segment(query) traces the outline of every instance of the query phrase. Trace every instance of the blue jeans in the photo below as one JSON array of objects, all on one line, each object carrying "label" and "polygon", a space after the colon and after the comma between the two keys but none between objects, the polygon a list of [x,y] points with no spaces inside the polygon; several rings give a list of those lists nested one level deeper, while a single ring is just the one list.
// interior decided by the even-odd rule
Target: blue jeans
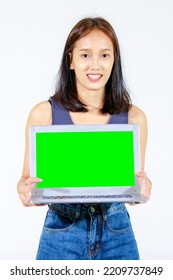
[{"label": "blue jeans", "polygon": [[47,213],[41,237],[36,259],[39,260],[113,260],[134,260],[139,259],[139,253],[127,210],[123,203],[108,203],[106,204],[95,204],[87,206],[83,204],[51,204]]}]

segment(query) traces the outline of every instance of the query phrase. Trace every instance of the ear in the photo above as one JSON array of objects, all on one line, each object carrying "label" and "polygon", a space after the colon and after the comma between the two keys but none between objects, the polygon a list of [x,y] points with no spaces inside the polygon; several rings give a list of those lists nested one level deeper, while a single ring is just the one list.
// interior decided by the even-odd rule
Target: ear
[{"label": "ear", "polygon": [[70,65],[70,69],[73,70],[74,70],[73,64],[72,61],[72,54],[70,53],[68,53],[69,57]]}]

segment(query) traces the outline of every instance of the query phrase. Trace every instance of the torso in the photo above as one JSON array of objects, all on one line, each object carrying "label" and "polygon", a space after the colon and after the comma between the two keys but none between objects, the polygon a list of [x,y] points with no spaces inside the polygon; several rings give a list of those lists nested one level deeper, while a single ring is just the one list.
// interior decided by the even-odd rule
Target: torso
[{"label": "torso", "polygon": [[[26,129],[26,142],[25,155],[23,172],[22,176],[26,179],[29,175],[29,130],[30,126],[35,125],[52,125],[52,109],[51,105],[49,101],[45,101],[36,105],[31,111],[27,122]],[[131,124],[139,124],[140,126],[140,136],[141,142],[140,140],[141,154],[141,171],[145,170],[144,169],[145,156],[145,152],[147,136],[147,122],[146,117],[144,113],[141,109],[136,106],[133,105],[129,111],[128,114],[128,123]],[[102,115],[90,113],[72,113],[70,112],[69,116],[70,116],[72,120],[75,124],[105,124],[109,122],[110,124],[110,117],[115,115]]]}]

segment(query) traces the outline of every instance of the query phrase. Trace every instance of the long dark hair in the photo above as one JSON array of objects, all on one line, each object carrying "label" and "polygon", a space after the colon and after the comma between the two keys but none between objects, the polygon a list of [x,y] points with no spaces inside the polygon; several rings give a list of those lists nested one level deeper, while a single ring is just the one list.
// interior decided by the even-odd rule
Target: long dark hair
[{"label": "long dark hair", "polygon": [[87,35],[90,32],[95,29],[101,31],[111,39],[113,45],[114,51],[114,56],[115,60],[113,66],[109,79],[105,86],[105,95],[103,103],[103,106],[100,111],[101,114],[116,114],[128,111],[131,105],[131,100],[127,90],[124,84],[122,72],[120,52],[118,40],[114,30],[112,26],[105,19],[98,17],[94,18],[86,18],[80,21],[74,26],[69,35],[66,42],[64,50],[61,64],[59,72],[56,90],[55,94],[53,95],[53,99],[59,102],[63,107],[69,111],[76,112],[87,112],[86,105],[81,102],[78,98],[76,83],[75,73],[70,68],[71,59],[68,53],[72,53],[75,46],[76,41]]}]

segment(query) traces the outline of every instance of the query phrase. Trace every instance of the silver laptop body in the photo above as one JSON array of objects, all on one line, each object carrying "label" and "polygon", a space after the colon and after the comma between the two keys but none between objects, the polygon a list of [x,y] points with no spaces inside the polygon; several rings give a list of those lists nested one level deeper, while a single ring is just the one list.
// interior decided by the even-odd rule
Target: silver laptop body
[{"label": "silver laptop body", "polygon": [[[49,186],[42,188],[38,187],[38,183],[33,187],[30,199],[34,204],[66,203],[100,203],[123,202],[144,202],[148,199],[146,197],[140,194],[141,188],[137,178],[134,174],[135,178],[135,184],[132,186],[103,186],[91,187],[93,186],[85,187],[66,187],[58,188],[54,187],[52,188]],[[36,168],[37,164],[36,147],[36,135],[43,132],[46,133],[65,133],[78,132],[82,133],[87,132],[100,132],[117,131],[121,132],[126,131],[132,131],[133,135],[134,169],[134,173],[140,171],[140,160],[139,129],[139,125],[127,124],[107,124],[105,125],[61,125],[39,126],[32,126],[30,130],[30,177],[37,177],[37,173]],[[57,162],[62,160],[57,158]],[[108,143],[109,145],[113,145],[113,143]],[[111,147],[116,149],[118,147]],[[80,159],[79,162],[80,165]]]}]

